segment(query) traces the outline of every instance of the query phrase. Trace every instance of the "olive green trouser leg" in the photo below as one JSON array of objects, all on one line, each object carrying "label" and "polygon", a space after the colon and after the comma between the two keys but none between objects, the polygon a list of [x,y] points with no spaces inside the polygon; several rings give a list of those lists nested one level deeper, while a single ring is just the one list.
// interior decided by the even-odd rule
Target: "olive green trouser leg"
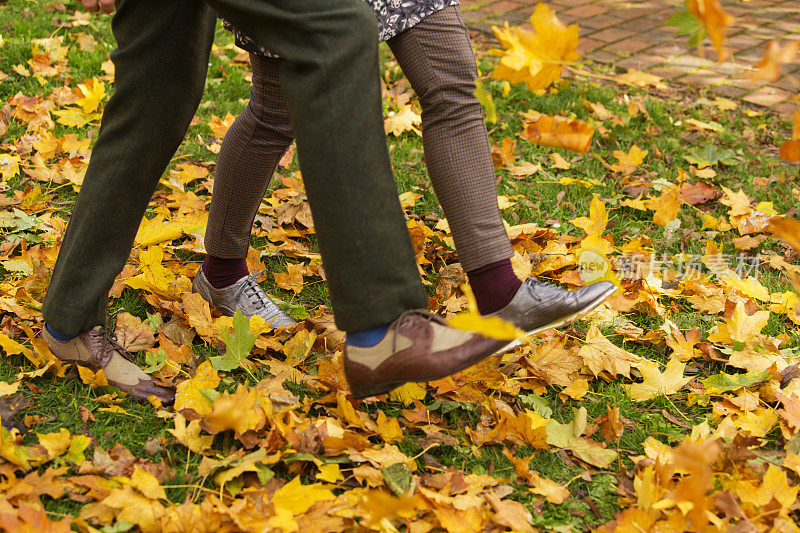
[{"label": "olive green trouser leg", "polygon": [[115,93],[106,105],[99,135],[63,241],[43,307],[44,320],[59,333],[72,336],[105,323],[109,290],[128,258],[138,226],[157,183],[182,140],[202,96],[217,14],[200,0],[118,0],[112,26],[118,47],[111,56],[115,66]]},{"label": "olive green trouser leg", "polygon": [[323,260],[337,326],[346,331],[360,331],[390,322],[404,310],[427,306],[427,301],[419,277],[409,236],[404,221],[389,160],[383,126],[378,74],[377,28],[373,11],[361,0],[207,0],[227,19],[257,42],[283,58],[280,75],[298,147],[298,155]]}]

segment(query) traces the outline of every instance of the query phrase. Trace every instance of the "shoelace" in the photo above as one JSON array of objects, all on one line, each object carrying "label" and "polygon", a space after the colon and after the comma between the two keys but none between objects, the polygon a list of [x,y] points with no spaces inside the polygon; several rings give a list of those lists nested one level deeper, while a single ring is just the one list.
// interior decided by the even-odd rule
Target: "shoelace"
[{"label": "shoelace", "polygon": [[105,327],[101,327],[99,334],[102,342],[101,347],[101,354],[102,354],[100,363],[102,368],[106,365],[113,355],[114,351],[118,352],[121,356],[130,362],[136,364],[131,354],[118,342],[113,334]]},{"label": "shoelace", "polygon": [[[256,303],[263,308],[270,309],[270,314],[265,319],[278,317],[280,313],[280,309],[266,296],[257,283],[254,276],[248,276],[245,283],[242,288],[240,293],[236,295],[237,300],[240,294],[244,293],[250,302]],[[260,274],[266,271],[262,271]]]},{"label": "shoelace", "polygon": [[539,291],[535,289],[540,288],[544,289],[554,287],[550,284],[542,281],[535,277],[531,277],[524,282],[529,289],[530,293],[537,302],[542,302],[542,297]]},{"label": "shoelace", "polygon": [[[538,303],[543,301],[542,291],[546,290],[555,290],[560,291],[563,296],[563,290],[555,284],[544,282],[535,277],[533,277],[526,280],[525,284],[530,288],[530,292],[537,301]],[[566,297],[571,298],[576,303],[582,291],[581,289],[573,291],[567,291]],[[539,291],[535,289],[543,289]]]}]

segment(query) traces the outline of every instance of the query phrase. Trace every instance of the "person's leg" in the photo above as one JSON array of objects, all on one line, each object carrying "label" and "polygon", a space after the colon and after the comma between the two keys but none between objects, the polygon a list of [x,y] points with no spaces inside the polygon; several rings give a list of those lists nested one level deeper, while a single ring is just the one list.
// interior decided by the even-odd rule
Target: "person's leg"
[{"label": "person's leg", "polygon": [[215,13],[199,0],[121,0],[112,25],[118,48],[111,54],[115,69],[115,91],[105,108],[99,135],[61,247],[43,307],[44,322],[63,337],[73,337],[105,323],[108,291],[127,260],[143,214],[158,181],[184,136],[202,95],[215,22]]},{"label": "person's leg", "polygon": [[224,314],[232,315],[238,310],[249,317],[257,314],[275,326],[291,325],[295,322],[267,296],[249,272],[246,261],[253,221],[278,163],[293,139],[291,124],[285,104],[279,76],[280,59],[251,54],[252,78],[251,100],[227,132],[218,158],[208,224],[205,236],[206,257],[193,282],[193,290]]},{"label": "person's leg", "polygon": [[475,80],[478,76],[475,58],[466,28],[456,5],[434,13],[387,42],[418,97],[422,108],[422,132],[426,163],[433,186],[450,226],[460,261],[469,277],[480,311],[485,314],[499,310],[511,301],[522,283],[514,274],[509,259],[513,253],[498,207],[494,168],[482,109],[475,95]]},{"label": "person's leg", "polygon": [[298,155],[325,269],[337,326],[344,331],[357,332],[387,324],[409,309],[426,307],[427,300],[420,281],[412,247],[399,203],[385,144],[378,79],[377,30],[373,13],[361,0],[295,0],[291,2],[227,0],[208,0],[222,16],[257,42],[284,58],[280,70],[281,80],[298,146]]},{"label": "person's leg", "polygon": [[103,371],[109,383],[140,399],[155,397],[165,404],[173,402],[174,392],[155,383],[105,331],[108,291],[127,260],[143,214],[158,181],[183,138],[202,95],[216,17],[212,10],[198,0],[121,0],[111,25],[118,44],[111,56],[115,66],[115,91],[105,108],[99,135],[65,235],[43,305],[44,326],[42,334],[53,354],[63,361]]},{"label": "person's leg", "polygon": [[[247,106],[229,129],[223,141],[216,168],[214,186],[205,241],[205,246],[209,255],[221,259],[245,261],[249,247],[252,224],[278,163],[293,140],[293,133],[280,82],[279,70],[282,60],[251,54],[252,78],[251,98]],[[214,273],[206,270],[206,274],[215,286],[220,287],[238,279],[229,280],[213,279]]]},{"label": "person's leg", "polygon": [[[377,29],[373,12],[360,0],[294,0],[284,3],[277,0],[208,0],[223,16],[259,44],[283,57],[280,74],[297,143],[300,161],[338,327],[349,333],[343,356],[345,374],[354,398],[385,393],[408,381],[425,381],[441,378],[477,362],[495,352],[504,342],[447,327],[440,318],[413,309],[427,306],[393,178],[383,128],[377,66]],[[354,342],[350,333],[386,328],[378,342]]]},{"label": "person's leg", "polygon": [[467,272],[481,314],[496,314],[530,333],[562,325],[578,318],[598,305],[616,289],[611,283],[601,283],[574,291],[566,291],[532,278],[523,283],[515,276],[509,258],[514,255],[498,209],[490,148],[481,107],[475,95],[476,65],[468,34],[457,5],[436,12],[388,42],[403,71],[419,98],[422,108],[422,132],[426,161],[431,179],[452,231],[459,259]]}]

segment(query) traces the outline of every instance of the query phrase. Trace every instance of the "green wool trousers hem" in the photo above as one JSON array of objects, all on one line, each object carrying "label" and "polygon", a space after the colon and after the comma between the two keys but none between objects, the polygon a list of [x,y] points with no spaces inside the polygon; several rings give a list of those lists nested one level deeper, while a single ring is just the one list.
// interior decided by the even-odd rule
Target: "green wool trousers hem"
[{"label": "green wool trousers hem", "polygon": [[[373,12],[360,0],[209,0],[209,4],[264,46],[285,57],[281,73],[286,100],[298,144],[298,155],[320,247],[338,328],[357,332],[390,322],[404,310],[427,305],[396,192],[383,131],[378,73],[377,30]],[[109,288],[126,262],[142,216],[160,178],[184,136],[202,95],[215,22],[215,13],[199,0],[122,0],[112,23],[118,47],[111,57],[116,67],[115,92],[106,106],[98,139],[66,232],[43,307],[44,320],[63,335],[74,335],[105,323]]]}]

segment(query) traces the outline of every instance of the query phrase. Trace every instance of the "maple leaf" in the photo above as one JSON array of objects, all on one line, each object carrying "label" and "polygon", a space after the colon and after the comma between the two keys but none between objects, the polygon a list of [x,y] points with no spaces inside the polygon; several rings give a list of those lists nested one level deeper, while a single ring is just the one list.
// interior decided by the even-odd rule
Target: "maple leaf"
[{"label": "maple leaf", "polygon": [[123,485],[122,488],[113,489],[109,495],[101,501],[102,504],[118,511],[117,520],[138,525],[144,533],[155,533],[160,531],[159,521],[165,512],[164,505],[139,494],[129,485]]},{"label": "maple leaf", "polygon": [[292,290],[295,294],[299,294],[303,288],[303,276],[305,269],[302,264],[291,264],[287,264],[287,273],[274,272],[273,275],[277,285],[281,288],[288,290]]},{"label": "maple leaf", "polygon": [[500,63],[496,66],[492,74],[497,80],[507,80],[512,83],[526,82],[531,91],[543,90],[560,79],[563,66],[581,57],[577,50],[579,38],[579,30],[576,25],[564,26],[556,16],[552,9],[543,3],[538,3],[529,20],[535,31],[531,32],[519,27],[509,27],[507,22],[503,28],[493,27],[493,32],[505,50],[497,50],[492,52],[501,57]]},{"label": "maple leaf", "polygon": [[391,111],[384,120],[385,134],[392,134],[398,137],[405,131],[412,131],[418,135],[422,135],[420,131],[417,127],[421,124],[422,118],[410,105],[403,105],[398,112]]},{"label": "maple leaf", "polygon": [[589,389],[589,384],[587,380],[581,378],[573,381],[559,393],[559,397],[564,401],[566,401],[568,397],[574,400],[580,400],[585,396]]},{"label": "maple leaf", "polygon": [[646,205],[648,209],[654,210],[653,221],[660,226],[665,227],[672,221],[675,220],[680,210],[681,205],[679,197],[680,193],[680,188],[675,185],[664,190],[661,196],[647,200]]},{"label": "maple leaf", "polygon": [[719,62],[723,62],[729,55],[729,50],[723,46],[726,40],[725,33],[726,29],[734,20],[722,7],[719,0],[687,0],[687,5],[688,11],[694,15],[704,26],[717,52]]},{"label": "maple leaf", "polygon": [[600,433],[605,440],[610,442],[617,441],[622,437],[624,430],[624,426],[620,418],[620,412],[619,407],[615,406],[616,407],[608,407],[606,414],[603,415],[595,421],[600,424]]},{"label": "maple leaf", "polygon": [[201,429],[199,420],[192,420],[187,426],[186,421],[182,414],[177,413],[174,420],[175,425],[175,429],[167,429],[179,442],[195,453],[202,453],[211,446],[214,437],[210,435],[204,436],[200,436]]},{"label": "maple leaf", "polygon": [[796,504],[798,492],[800,486],[790,486],[785,472],[773,464],[769,464],[766,472],[760,485],[755,485],[751,482],[744,482],[740,484],[740,490],[736,491],[743,503],[749,503],[754,505],[759,509],[764,508],[774,499],[782,508],[787,510]]},{"label": "maple leaf", "polygon": [[533,518],[529,511],[521,503],[511,500],[501,500],[496,496],[488,492],[485,497],[495,512],[492,521],[497,524],[508,528],[513,531],[521,533],[533,533],[536,531],[531,524]]},{"label": "maple leaf", "polygon": [[497,114],[496,107],[490,92],[486,90],[481,79],[477,76],[474,81],[476,86],[475,95],[477,99],[484,109],[485,117],[486,121],[493,124],[497,122]]},{"label": "maple leaf", "polygon": [[359,494],[360,506],[363,510],[364,514],[367,518],[365,524],[376,530],[380,529],[379,524],[384,523],[386,518],[393,518],[398,517],[408,519],[416,515],[419,508],[427,507],[422,497],[416,494],[409,496],[397,497],[388,491],[379,489],[365,491]]},{"label": "maple leaf", "polygon": [[476,312],[472,311],[459,313],[447,319],[448,325],[454,328],[477,333],[487,337],[502,340],[512,340],[525,337],[525,332],[521,331],[513,324],[495,316],[483,316]]},{"label": "maple leaf", "polygon": [[144,323],[137,317],[125,312],[116,314],[117,323],[114,335],[118,342],[129,352],[137,352],[149,349],[155,346],[156,340],[153,333],[153,329],[149,325]]},{"label": "maple leaf", "polygon": [[130,478],[129,484],[145,496],[151,499],[167,499],[165,491],[156,477],[149,473],[135,466]]},{"label": "maple leaf", "polygon": [[776,217],[771,220],[769,224],[770,231],[777,237],[783,240],[793,248],[796,253],[800,254],[800,221],[794,218],[778,218]]},{"label": "maple leaf", "polygon": [[175,221],[167,221],[167,216],[157,216],[150,219],[143,219],[137,232],[135,239],[136,246],[146,247],[172,241],[182,236],[184,232],[183,226]]},{"label": "maple leaf", "polygon": [[219,371],[230,371],[241,366],[241,363],[248,357],[254,346],[256,337],[251,331],[248,319],[238,308],[233,318],[233,332],[230,332],[227,328],[223,328],[221,332],[222,339],[226,346],[225,354],[218,356],[212,357],[208,360],[214,368]]},{"label": "maple leaf", "polygon": [[756,70],[747,74],[753,82],[761,80],[772,82],[778,81],[781,75],[783,65],[791,63],[794,61],[800,48],[800,41],[794,40],[789,40],[783,47],[777,40],[770,40],[765,46],[763,56],[756,66]]},{"label": "maple leaf", "polygon": [[701,333],[695,328],[687,332],[685,337],[672,322],[668,321],[669,333],[665,341],[673,351],[671,358],[676,358],[681,361],[685,362],[695,357],[695,347],[701,340]]},{"label": "maple leaf", "polygon": [[191,293],[191,281],[187,278],[176,274],[162,264],[164,257],[164,249],[158,246],[152,246],[140,252],[139,257],[142,268],[142,274],[126,279],[125,284],[133,288],[145,290],[170,301],[178,300],[182,294]]},{"label": "maple leaf", "polygon": [[283,348],[283,352],[287,357],[287,363],[293,365],[297,365],[308,357],[312,349],[317,338],[317,333],[304,329],[300,329],[291,339],[284,344]]},{"label": "maple leaf", "polygon": [[578,355],[583,358],[592,373],[596,376],[605,371],[613,376],[618,375],[630,376],[631,367],[638,367],[642,361],[641,357],[628,352],[610,342],[600,331],[594,323],[587,332],[585,343],[580,349]]},{"label": "maple leaf", "polygon": [[729,216],[733,217],[745,215],[749,214],[752,210],[749,197],[741,189],[735,193],[730,189],[723,186],[722,189],[725,195],[719,202],[730,207]]},{"label": "maple leaf", "polygon": [[213,390],[219,385],[220,379],[216,372],[209,361],[205,361],[198,366],[194,376],[190,379],[182,382],[177,386],[175,402],[175,410],[180,411],[185,408],[189,408],[202,415],[209,414],[212,410],[212,406],[201,392],[202,389],[208,389]]},{"label": "maple leaf", "polygon": [[591,145],[594,129],[586,122],[578,119],[534,113],[525,116],[533,122],[525,122],[523,131],[519,133],[520,137],[533,143],[557,148],[561,148],[581,153],[587,153]]},{"label": "maple leaf", "polygon": [[4,531],[23,533],[69,533],[71,529],[70,525],[71,521],[69,516],[56,521],[51,521],[44,509],[37,509],[25,502],[21,502],[18,509],[12,513],[8,513],[0,510],[0,526]]},{"label": "maple leaf", "polygon": [[595,193],[590,205],[590,218],[581,217],[571,220],[571,223],[585,231],[587,236],[600,240],[608,224],[608,215],[604,204]]},{"label": "maple leaf", "polygon": [[737,165],[736,153],[731,150],[717,148],[713,145],[708,145],[703,148],[694,147],[688,150],[683,158],[690,163],[696,165],[701,169],[715,165],[720,163],[729,166]]},{"label": "maple leaf", "polygon": [[601,468],[607,468],[617,457],[617,452],[605,448],[601,444],[589,439],[581,437],[587,428],[587,409],[583,406],[576,410],[572,422],[563,424],[551,419],[546,425],[548,445],[571,450],[576,457],[586,462]]},{"label": "maple leaf", "polygon": [[227,132],[236,119],[236,116],[228,112],[223,120],[216,116],[213,116],[208,123],[208,125],[214,135],[220,139],[224,138]]},{"label": "maple leaf", "polygon": [[415,400],[423,400],[427,394],[427,387],[423,384],[410,382],[396,388],[389,393],[390,398],[396,401],[400,401],[403,405],[407,407],[413,404]]},{"label": "maple leaf", "polygon": [[299,515],[307,511],[311,506],[320,501],[331,500],[335,498],[331,490],[320,484],[301,485],[300,476],[296,476],[288,483],[276,491],[272,498],[272,502],[276,509],[284,509],[288,511],[293,515]]},{"label": "maple leaf", "polygon": [[494,165],[497,168],[505,167],[514,163],[515,159],[514,154],[516,147],[516,141],[508,137],[505,137],[502,142],[501,146],[493,145],[492,148],[492,157]]},{"label": "maple leaf", "polygon": [[612,80],[616,82],[645,88],[651,86],[661,90],[667,90],[667,85],[663,82],[663,78],[654,74],[635,69],[628,68],[626,73],[615,76]]},{"label": "maple leaf", "polygon": [[701,529],[708,523],[707,512],[706,494],[712,482],[712,473],[710,467],[720,452],[720,447],[717,441],[703,442],[684,441],[671,453],[676,467],[689,474],[678,483],[672,495],[673,501],[690,503],[688,517],[694,528]]},{"label": "maple leaf", "polygon": [[783,407],[776,412],[785,420],[790,427],[794,428],[795,432],[800,431],[800,397],[794,394],[788,396],[783,394],[777,394],[776,396],[783,405]]},{"label": "maple leaf", "polygon": [[631,172],[642,163],[649,152],[642,150],[634,144],[627,153],[620,150],[613,151],[613,155],[618,159],[617,163],[611,165],[610,170],[617,172],[629,173]]},{"label": "maple leaf", "polygon": [[203,421],[203,427],[210,433],[214,434],[231,429],[235,432],[237,439],[249,431],[257,431],[263,428],[267,422],[268,415],[272,415],[272,404],[258,388],[249,389],[245,384],[240,384],[233,395],[226,393],[219,396],[213,403],[212,411],[206,415]]},{"label": "maple leaf", "polygon": [[752,316],[746,313],[744,301],[738,300],[732,314],[726,319],[724,323],[718,323],[712,331],[708,338],[712,342],[716,342],[733,346],[738,343],[742,344],[746,344],[752,340],[767,324],[770,314],[768,311],[756,311]]},{"label": "maple leaf", "polygon": [[658,364],[652,361],[646,359],[642,361],[639,369],[644,379],[643,383],[636,383],[625,387],[632,399],[636,401],[643,401],[652,399],[660,395],[669,395],[677,393],[683,386],[691,380],[691,377],[684,377],[685,364],[677,359],[670,359],[663,373],[659,371]]},{"label": "maple leaf", "polygon": [[536,448],[546,448],[548,436],[546,428],[549,420],[544,418],[536,412],[531,410],[526,410],[518,415],[502,411],[498,414],[499,420],[494,428],[488,429],[481,423],[474,431],[469,428],[465,428],[467,433],[475,444],[479,446],[488,443],[512,442],[519,445],[530,446]]},{"label": "maple leaf", "polygon": [[81,106],[84,114],[89,116],[97,110],[101,102],[106,95],[105,86],[103,82],[95,78],[85,80],[83,84],[78,85],[76,92],[80,96],[76,103]]},{"label": "maple leaf", "polygon": [[[208,302],[197,293],[191,292],[182,295],[183,310],[190,326],[203,338],[209,340],[215,339],[218,331],[214,326]],[[189,341],[195,335],[191,334]]]},{"label": "maple leaf", "polygon": [[344,480],[344,476],[341,472],[339,465],[335,463],[330,463],[319,466],[319,472],[316,476],[317,480],[333,483]]},{"label": "maple leaf", "polygon": [[2,176],[3,180],[7,180],[19,174],[21,160],[20,156],[4,153],[0,155],[0,176]]},{"label": "maple leaf", "polygon": [[383,411],[379,411],[377,421],[377,430],[384,442],[391,443],[403,439],[403,433],[398,421],[396,418],[387,418]]},{"label": "maple leaf", "polygon": [[43,434],[37,434],[40,444],[47,450],[48,456],[51,459],[58,457],[65,453],[69,448],[71,440],[71,436],[68,430],[64,428],[60,428],[59,432]]}]

